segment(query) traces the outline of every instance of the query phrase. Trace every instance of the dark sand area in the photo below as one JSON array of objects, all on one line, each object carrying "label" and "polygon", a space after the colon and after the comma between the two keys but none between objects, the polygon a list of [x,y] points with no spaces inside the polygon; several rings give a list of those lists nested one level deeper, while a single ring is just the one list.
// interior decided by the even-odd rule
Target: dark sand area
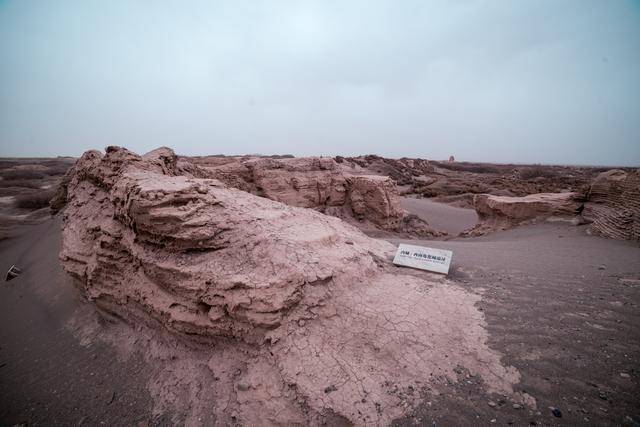
[{"label": "dark sand area", "polygon": [[[449,276],[471,289],[481,290],[483,297],[479,304],[484,312],[490,337],[489,346],[504,354],[503,362],[516,367],[523,376],[516,388],[535,397],[539,411],[514,409],[509,403],[502,405],[496,395],[489,399],[498,405],[489,408],[488,400],[473,384],[452,387],[450,394],[432,399],[430,405],[425,404],[415,414],[443,425],[466,425],[479,414],[491,415],[500,426],[509,423],[524,425],[535,422],[539,425],[557,424],[568,425],[636,425],[640,420],[640,327],[640,248],[637,242],[618,241],[587,235],[584,227],[565,225],[540,224],[494,233],[480,238],[440,241],[390,240],[395,243],[403,242],[451,250],[454,254]],[[563,418],[554,418],[550,408],[559,408]]]},{"label": "dark sand area", "polygon": [[[146,388],[147,376],[146,368],[141,358],[132,357],[125,361],[112,347],[98,341],[83,342],[71,332],[68,322],[82,309],[90,307],[78,299],[73,285],[61,268],[58,261],[60,238],[60,219],[53,219],[38,225],[22,226],[14,229],[15,237],[0,242],[0,266],[3,276],[0,292],[0,425],[13,425],[21,423],[29,425],[132,425],[150,418],[152,403]],[[24,270],[23,275],[4,283],[4,274],[14,262]]]}]

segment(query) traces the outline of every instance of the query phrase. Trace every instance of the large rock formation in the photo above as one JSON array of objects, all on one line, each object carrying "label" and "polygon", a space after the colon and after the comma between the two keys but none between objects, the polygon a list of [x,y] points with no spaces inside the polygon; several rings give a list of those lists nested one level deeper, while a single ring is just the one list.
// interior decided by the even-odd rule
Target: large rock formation
[{"label": "large rock formation", "polygon": [[[357,425],[384,424],[414,408],[424,387],[437,387],[438,381],[457,381],[460,368],[480,377],[490,391],[514,396],[512,386],[520,377],[515,369],[501,365],[500,355],[488,348],[482,313],[474,306],[480,297],[435,275],[395,267],[390,262],[395,246],[370,238],[343,221],[309,209],[296,208],[233,188],[219,181],[181,175],[183,167],[167,149],[139,156],[122,148],[109,147],[104,155],[95,151],[85,153],[76,163],[67,185],[60,258],[64,269],[74,277],[84,296],[101,309],[127,321],[170,333],[184,341],[204,343],[211,356],[208,366],[219,378],[213,405],[202,410],[214,411],[219,424],[306,425],[322,421],[325,413]],[[371,190],[366,184],[352,184],[363,194]]]},{"label": "large rock formation", "polygon": [[395,182],[388,176],[353,174],[346,173],[334,159],[325,157],[279,159],[267,158],[239,159],[238,161],[214,162],[210,164],[202,160],[199,165],[187,164],[180,165],[183,171],[195,177],[215,178],[230,186],[293,206],[311,208],[341,218],[354,224],[367,231],[378,230],[409,233],[421,236],[440,236],[446,234],[432,229],[427,223],[406,213],[401,206]]},{"label": "large rock formation", "polygon": [[570,221],[576,223],[580,222],[580,213],[582,209],[582,196],[576,193],[569,192],[565,193],[548,193],[534,194],[522,197],[515,197],[497,196],[486,194],[474,195],[474,205],[479,218],[479,223],[464,234],[471,235],[479,235],[491,231],[506,229],[519,225],[543,221]]},{"label": "large rock formation", "polygon": [[584,206],[583,216],[586,220],[592,222],[591,228],[597,233],[603,236],[618,239],[640,239],[640,170],[626,172],[622,170],[612,170],[602,173],[595,178],[588,192],[588,201]]}]

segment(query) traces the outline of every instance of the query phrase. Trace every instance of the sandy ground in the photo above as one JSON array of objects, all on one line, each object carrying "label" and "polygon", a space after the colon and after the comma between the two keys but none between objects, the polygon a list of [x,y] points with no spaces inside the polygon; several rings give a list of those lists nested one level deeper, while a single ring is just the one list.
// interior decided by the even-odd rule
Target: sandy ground
[{"label": "sandy ground", "polygon": [[[505,355],[501,362],[517,368],[523,377],[516,390],[528,393],[537,400],[537,411],[514,407],[499,396],[487,396],[476,382],[453,386],[442,395],[428,399],[412,416],[398,421],[398,425],[411,425],[418,419],[426,424],[451,425],[468,424],[475,419],[484,423],[488,417],[501,425],[551,424],[640,425],[640,389],[638,385],[640,369],[640,249],[637,243],[609,240],[587,235],[584,227],[544,224],[514,229],[474,239],[459,239],[443,242],[391,240],[453,250],[454,256],[450,276],[467,287],[484,290],[480,305],[485,314],[490,338],[489,346]],[[560,410],[562,418],[553,416],[551,407]]]},{"label": "sandy ground", "polygon": [[[640,423],[640,327],[640,249],[637,243],[608,240],[587,235],[584,228],[561,225],[540,225],[520,228],[473,239],[455,239],[448,241],[410,241],[417,244],[454,250],[451,278],[483,295],[477,304],[485,314],[490,347],[503,354],[502,364],[515,366],[522,376],[516,390],[534,397],[538,408],[515,406],[502,396],[488,393],[486,385],[475,375],[453,384],[443,384],[424,396],[424,401],[410,416],[394,421],[398,425],[509,425],[574,425],[578,424],[613,425]],[[58,267],[59,220],[50,220],[42,224],[20,227],[17,237],[0,242],[0,266],[4,272],[13,262],[24,268],[26,273],[11,282],[3,282],[0,291],[0,424],[58,425],[134,425],[140,421],[163,425],[168,418],[151,414],[153,405],[148,389],[150,369],[139,357],[124,358],[116,349],[98,340],[81,339],[69,329],[69,320],[78,312],[92,307],[77,300],[73,287]],[[448,208],[446,218],[431,217],[431,223],[449,224],[450,229],[459,229],[468,219],[468,211],[453,220]],[[418,207],[435,213],[439,207],[426,204]],[[551,408],[561,410],[562,418],[553,415]]]},{"label": "sandy ground", "polygon": [[[0,267],[3,276],[0,288],[0,425],[12,425],[23,423],[31,425],[131,425],[150,418],[151,402],[146,387],[147,377],[146,368],[139,358],[122,359],[113,348],[99,342],[83,343],[68,330],[67,322],[79,310],[88,306],[77,299],[75,290],[57,262],[59,248],[60,220],[49,220],[42,224],[20,227],[15,231],[16,237],[0,242]],[[4,273],[14,263],[24,269],[24,273],[12,281],[4,282]]]},{"label": "sandy ground", "polygon": [[418,215],[422,219],[428,222],[434,228],[438,230],[444,231],[453,236],[457,235],[461,232],[474,226],[478,219],[476,212],[472,209],[460,208],[432,201],[426,198],[417,198],[403,197],[401,202],[403,208],[412,214]]}]

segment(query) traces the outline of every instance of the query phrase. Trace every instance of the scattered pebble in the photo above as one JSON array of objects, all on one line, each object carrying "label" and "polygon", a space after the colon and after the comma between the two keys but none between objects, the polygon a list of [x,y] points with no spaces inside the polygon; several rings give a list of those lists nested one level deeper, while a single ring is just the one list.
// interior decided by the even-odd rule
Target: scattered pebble
[{"label": "scattered pebble", "polygon": [[599,267],[598,265],[598,270],[606,270],[607,267],[604,265],[600,265]]},{"label": "scattered pebble", "polygon": [[620,377],[625,378],[630,378],[630,375],[628,373],[622,372],[620,373]]},{"label": "scattered pebble", "polygon": [[331,393],[332,392],[337,391],[337,389],[335,385],[330,385],[324,389],[324,393],[327,394]]},{"label": "scattered pebble", "polygon": [[488,406],[492,407],[496,407],[497,404],[496,403],[492,401],[488,401],[487,404],[488,402]]},{"label": "scattered pebble", "polygon": [[522,405],[516,403],[511,406],[515,409],[522,409]]}]

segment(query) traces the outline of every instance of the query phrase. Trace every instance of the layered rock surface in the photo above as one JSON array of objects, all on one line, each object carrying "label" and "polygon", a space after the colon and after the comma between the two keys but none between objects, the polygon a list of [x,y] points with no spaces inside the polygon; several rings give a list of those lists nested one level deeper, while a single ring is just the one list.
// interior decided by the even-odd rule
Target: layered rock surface
[{"label": "layered rock surface", "polygon": [[583,215],[586,220],[592,222],[591,228],[597,233],[606,237],[621,239],[640,239],[640,171],[628,172],[621,170],[612,170],[601,173],[591,184],[588,195],[588,201],[585,205]]},{"label": "layered rock surface", "polygon": [[[513,395],[512,385],[520,379],[517,370],[501,365],[500,355],[488,348],[483,316],[474,305],[481,298],[437,276],[398,268],[389,263],[395,248],[389,243],[372,239],[339,219],[253,195],[215,180],[182,175],[184,168],[167,149],[140,156],[121,148],[109,147],[105,155],[95,151],[84,153],[70,174],[67,187],[60,258],[64,269],[75,278],[84,296],[105,311],[132,323],[170,332],[183,341],[212,344],[209,368],[220,376],[229,371],[234,372],[221,379],[214,399],[217,423],[309,425],[319,421],[318,414],[333,414],[348,423],[384,425],[413,408],[426,384],[436,386],[438,381],[457,381],[460,367],[481,378],[490,391]],[[355,185],[365,193],[370,187]]]},{"label": "layered rock surface", "polygon": [[480,221],[473,229],[469,230],[464,234],[476,235],[497,230],[504,229],[523,224],[551,220],[566,220],[576,222],[580,221],[579,216],[582,209],[582,196],[572,192],[565,193],[548,193],[534,194],[522,197],[510,197],[481,194],[474,196],[474,205]]}]

